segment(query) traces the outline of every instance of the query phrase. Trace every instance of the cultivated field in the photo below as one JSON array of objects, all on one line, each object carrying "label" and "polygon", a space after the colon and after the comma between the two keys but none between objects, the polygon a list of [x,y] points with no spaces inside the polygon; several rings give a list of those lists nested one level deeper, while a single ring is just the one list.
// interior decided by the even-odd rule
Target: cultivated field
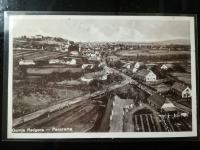
[{"label": "cultivated field", "polygon": [[161,119],[160,117],[159,122],[157,125],[155,117],[151,114],[141,114],[139,115],[135,115],[134,114],[133,119],[135,130],[135,132],[160,132],[158,131],[167,132],[171,132],[186,131],[190,131],[191,129],[192,128],[190,123],[187,122],[191,122],[187,120],[189,119],[183,118],[167,118]]},{"label": "cultivated field", "polygon": [[30,74],[35,75],[33,74],[38,75],[47,75],[55,72],[60,73],[67,72],[65,71],[70,71],[74,73],[77,72],[79,73],[83,70],[80,68],[70,68],[66,67],[60,68],[50,68],[52,67],[46,68],[39,68],[33,67],[35,68],[27,68],[27,73]]},{"label": "cultivated field", "polygon": [[140,115],[134,115],[133,118],[134,126],[135,128],[135,132],[154,132],[158,131],[158,128],[156,124],[156,121],[153,115],[151,114],[142,114]]},{"label": "cultivated field", "polygon": [[174,132],[183,131],[191,131],[192,129],[192,127],[190,123],[188,122],[192,122],[185,118],[167,118],[167,117],[163,119],[162,118],[160,123],[162,130],[163,131],[168,132],[172,132],[176,131]]},{"label": "cultivated field", "polygon": [[56,88],[36,86],[37,85],[28,86],[21,84],[21,86],[20,87],[16,87],[14,88],[13,97],[13,111],[14,117],[19,117],[36,111],[49,106],[54,105],[63,101],[64,100],[74,98],[84,94],[86,93],[82,91],[77,89],[67,89],[66,87],[64,88]]},{"label": "cultivated field", "polygon": [[122,56],[134,56],[141,55],[146,56],[146,55],[150,56],[159,55],[171,55],[184,54],[189,55],[190,53],[190,51],[177,51],[161,50],[121,50],[119,51],[115,54]]},{"label": "cultivated field", "polygon": [[13,51],[14,55],[14,57],[13,55],[14,59],[19,59],[23,57],[25,59],[40,60],[46,60],[59,57],[59,56],[63,56],[66,54],[59,52],[52,51],[36,50],[26,50],[22,49],[24,50],[15,50]]},{"label": "cultivated field", "polygon": [[171,75],[179,80],[184,82],[185,83],[189,85],[191,85],[191,74],[187,73],[178,72],[174,72],[169,74],[171,74]]},{"label": "cultivated field", "polygon": [[66,128],[69,130],[65,131],[59,131],[62,132],[85,132],[89,131],[94,127],[96,120],[98,117],[98,106],[87,101],[83,101],[67,106],[69,107],[64,107],[59,109],[59,110],[54,112],[50,112],[41,116],[38,118],[29,121],[23,124],[23,123],[14,127],[17,129],[23,128],[38,128],[51,129],[46,131],[47,132],[60,132],[52,129],[61,128]]}]

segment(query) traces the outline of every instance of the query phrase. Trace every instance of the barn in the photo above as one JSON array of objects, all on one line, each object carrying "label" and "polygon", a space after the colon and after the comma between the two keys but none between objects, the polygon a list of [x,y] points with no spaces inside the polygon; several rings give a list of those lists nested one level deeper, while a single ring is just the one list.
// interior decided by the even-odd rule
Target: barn
[{"label": "barn", "polygon": [[173,64],[164,64],[159,68],[162,70],[166,70],[173,69],[174,65],[173,67]]},{"label": "barn", "polygon": [[172,86],[171,88],[172,92],[181,97],[182,98],[190,98],[191,96],[191,88],[190,90],[189,86],[186,85],[186,84],[178,82],[175,82]]},{"label": "barn", "polygon": [[134,77],[135,78],[139,80],[147,82],[152,81],[156,81],[157,79],[157,77],[155,73],[153,73],[153,71],[145,69],[141,69],[143,70],[139,70],[136,74],[135,72]]},{"label": "barn", "polygon": [[172,115],[177,114],[177,110],[174,104],[172,103],[168,100],[162,96],[158,94],[154,94],[152,95],[147,99],[148,103],[152,106],[158,111],[165,115]]},{"label": "barn", "polygon": [[167,102],[163,104],[161,108],[161,113],[162,113],[166,115],[176,115],[177,113],[177,109],[174,104],[170,102]]}]

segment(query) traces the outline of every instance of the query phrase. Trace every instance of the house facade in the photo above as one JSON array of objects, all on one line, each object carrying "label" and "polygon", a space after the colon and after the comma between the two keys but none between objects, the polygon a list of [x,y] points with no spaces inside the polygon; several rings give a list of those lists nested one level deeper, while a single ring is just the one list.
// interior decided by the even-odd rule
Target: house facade
[{"label": "house facade", "polygon": [[107,60],[110,62],[115,62],[120,60],[120,58],[114,55],[110,56],[107,56]]},{"label": "house facade", "polygon": [[50,59],[49,62],[49,64],[59,64],[60,62],[60,60],[58,59]]},{"label": "house facade", "polygon": [[82,64],[82,69],[87,69],[85,68],[93,69],[95,65],[93,64]]},{"label": "house facade", "polygon": [[191,89],[189,88],[190,87],[185,84],[177,82],[175,82],[172,86],[171,88],[172,92],[179,96],[179,97],[184,98],[191,98]]},{"label": "house facade", "polygon": [[169,116],[173,116],[177,114],[177,109],[174,104],[170,102],[167,102],[163,104],[161,108],[161,113]]},{"label": "house facade", "polygon": [[149,82],[156,81],[157,79],[156,73],[155,75],[151,70],[141,69],[143,70],[139,70],[136,74],[135,72],[134,78],[135,78],[142,81]]},{"label": "house facade", "polygon": [[91,77],[92,78],[88,78],[83,76],[82,78],[81,76],[81,81],[88,83],[89,83],[95,79]]},{"label": "house facade", "polygon": [[191,89],[188,87],[186,87],[185,90],[182,91],[182,98],[190,98],[191,96]]},{"label": "house facade", "polygon": [[134,66],[134,68],[140,69],[139,68],[145,65],[144,64],[143,62],[142,62],[136,62]]},{"label": "house facade", "polygon": [[76,56],[80,55],[79,54],[78,51],[71,51],[70,54]]},{"label": "house facade", "polygon": [[162,65],[161,65],[160,69],[162,70],[166,70],[174,68],[173,67],[173,65],[171,64],[164,64]]},{"label": "house facade", "polygon": [[66,64],[71,65],[76,65],[76,59],[72,58],[74,59],[69,60],[71,61],[66,61]]},{"label": "house facade", "polygon": [[165,65],[167,64],[163,64],[160,68],[163,70],[167,70],[169,68]]},{"label": "house facade", "polygon": [[133,64],[131,63],[127,63],[123,65],[122,68],[126,69],[130,69],[133,68]]},{"label": "house facade", "polygon": [[32,60],[25,60],[21,59],[19,62],[20,67],[22,65],[35,65],[35,62]]},{"label": "house facade", "polygon": [[148,81],[156,81],[156,75],[151,71],[146,75],[145,80]]}]

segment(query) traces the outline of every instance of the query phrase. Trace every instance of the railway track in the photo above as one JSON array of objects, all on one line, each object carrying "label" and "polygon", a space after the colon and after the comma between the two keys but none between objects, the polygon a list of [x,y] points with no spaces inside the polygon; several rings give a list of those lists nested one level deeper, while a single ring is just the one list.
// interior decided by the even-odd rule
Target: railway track
[{"label": "railway track", "polygon": [[60,119],[64,118],[73,114],[75,112],[72,110],[78,110],[82,109],[87,102],[86,101],[84,102],[79,102],[78,104],[63,108],[60,109],[55,112],[50,113],[46,113],[37,118],[24,123],[25,124],[20,124],[15,127],[18,128],[25,128],[27,127],[38,128],[45,125],[46,127],[47,125],[47,124],[51,125],[51,121],[55,121],[59,118]]},{"label": "railway track", "polygon": [[73,130],[74,131],[79,132],[83,131],[84,132],[89,131],[93,126],[95,122],[96,121],[91,119],[95,118],[93,119],[97,118],[98,112],[95,105],[91,104],[86,104],[86,100],[84,103],[80,103],[77,105],[76,103],[76,106],[73,106],[67,110],[66,110],[55,112],[48,117],[47,116],[42,119],[37,120],[33,120],[32,122],[27,123],[24,125],[17,127],[20,128],[50,128],[54,127],[59,128],[72,128]]},{"label": "railway track", "polygon": [[63,108],[67,106],[68,105],[70,105],[78,103],[82,101],[84,101],[89,102],[86,100],[92,100],[90,99],[100,95],[104,95],[105,93],[109,92],[118,88],[120,88],[128,84],[129,83],[129,79],[128,81],[127,79],[120,83],[121,84],[114,85],[108,88],[101,91],[98,91],[91,94],[87,94],[83,96],[78,97],[68,100],[70,99],[65,99],[67,100],[63,102],[49,107],[38,111],[24,116],[18,118],[13,120],[13,125],[14,127],[19,125],[21,124],[25,124],[25,123],[35,119],[40,118],[40,116],[45,115],[43,114],[54,112],[60,108]]}]

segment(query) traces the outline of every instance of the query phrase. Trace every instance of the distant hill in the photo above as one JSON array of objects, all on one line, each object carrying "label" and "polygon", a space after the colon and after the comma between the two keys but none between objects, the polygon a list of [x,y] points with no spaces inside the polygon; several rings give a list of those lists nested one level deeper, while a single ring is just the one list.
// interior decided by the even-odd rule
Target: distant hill
[{"label": "distant hill", "polygon": [[93,42],[80,42],[80,44],[84,44],[97,45],[105,45],[109,43],[110,44],[114,44],[112,45],[119,44],[131,45],[144,44],[151,44],[166,45],[171,45],[169,44],[176,45],[190,45],[190,41],[186,39],[176,39],[172,40],[159,41],[151,42],[141,42],[143,41],[139,42],[136,42],[132,41],[134,42],[128,41],[124,42],[120,41],[112,42],[97,42],[99,41]]},{"label": "distant hill", "polygon": [[177,39],[173,40],[169,40],[157,42],[155,42],[153,43],[159,44],[163,45],[161,44],[166,45],[171,45],[169,44],[177,45],[175,44],[180,45],[190,45],[190,41],[186,39]]}]

